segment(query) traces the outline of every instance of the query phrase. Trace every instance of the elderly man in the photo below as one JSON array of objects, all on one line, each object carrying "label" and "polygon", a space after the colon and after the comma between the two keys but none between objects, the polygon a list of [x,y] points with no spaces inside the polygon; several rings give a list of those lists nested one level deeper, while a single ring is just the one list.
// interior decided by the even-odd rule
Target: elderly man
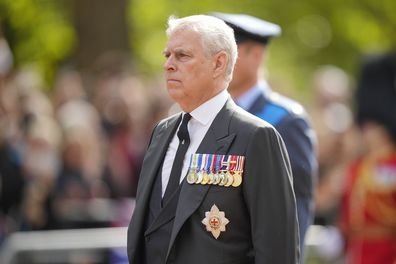
[{"label": "elderly man", "polygon": [[143,164],[137,194],[136,206],[128,231],[128,255],[130,263],[136,264],[145,263],[149,264],[178,263],[182,264],[221,263],[280,263],[285,264],[298,262],[297,215],[289,162],[282,139],[273,127],[236,106],[227,91],[237,56],[237,50],[233,30],[221,20],[210,16],[198,15],[177,19],[170,17],[167,30],[168,42],[164,52],[166,60],[164,65],[167,89],[170,95],[179,105],[184,112],[161,121],[154,129]]},{"label": "elderly man", "polygon": [[235,99],[237,104],[249,112],[273,125],[281,135],[285,143],[290,159],[292,169],[294,189],[296,198],[300,236],[300,251],[303,252],[305,234],[313,219],[313,200],[314,186],[317,176],[317,162],[315,150],[316,139],[307,114],[302,105],[273,91],[265,80],[260,79],[264,59],[267,53],[267,46],[271,38],[277,36],[281,33],[281,28],[277,25],[248,15],[240,14],[213,13],[213,15],[225,21],[234,31],[238,47],[238,56],[233,77],[228,89],[231,95]]}]

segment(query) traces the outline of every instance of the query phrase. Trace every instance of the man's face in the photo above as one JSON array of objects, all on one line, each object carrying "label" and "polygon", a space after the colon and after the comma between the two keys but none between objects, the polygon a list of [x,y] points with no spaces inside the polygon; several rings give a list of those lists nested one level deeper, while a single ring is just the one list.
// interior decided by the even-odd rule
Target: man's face
[{"label": "man's face", "polygon": [[252,74],[256,74],[254,70],[251,66],[251,59],[252,61],[251,51],[250,47],[246,44],[239,44],[238,47],[238,58],[235,65],[232,82],[234,84],[239,87],[241,83],[245,82],[247,78],[251,78]]},{"label": "man's face", "polygon": [[213,76],[214,60],[206,56],[203,49],[200,36],[196,32],[185,30],[179,30],[172,33],[169,38],[164,54],[166,58],[164,66],[167,88],[170,95],[181,107],[185,111],[190,112],[213,96],[215,90]]},{"label": "man's face", "polygon": [[229,90],[232,96],[238,97],[249,89],[256,84],[258,71],[262,62],[264,48],[259,44],[252,42],[244,42],[238,44],[238,58],[234,69],[233,76],[232,80],[229,86]]}]

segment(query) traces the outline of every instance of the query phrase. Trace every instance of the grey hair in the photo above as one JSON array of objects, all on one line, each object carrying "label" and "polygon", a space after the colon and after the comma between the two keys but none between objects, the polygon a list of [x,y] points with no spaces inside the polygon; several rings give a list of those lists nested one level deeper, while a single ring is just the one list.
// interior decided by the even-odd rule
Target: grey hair
[{"label": "grey hair", "polygon": [[168,37],[177,30],[190,30],[200,34],[203,48],[206,56],[212,56],[221,51],[225,51],[228,57],[225,75],[225,81],[230,82],[232,78],[233,69],[238,56],[237,45],[235,41],[234,33],[233,29],[226,24],[223,20],[212,16],[204,15],[195,15],[182,18],[177,18],[171,15],[168,20],[168,27],[166,31]]}]

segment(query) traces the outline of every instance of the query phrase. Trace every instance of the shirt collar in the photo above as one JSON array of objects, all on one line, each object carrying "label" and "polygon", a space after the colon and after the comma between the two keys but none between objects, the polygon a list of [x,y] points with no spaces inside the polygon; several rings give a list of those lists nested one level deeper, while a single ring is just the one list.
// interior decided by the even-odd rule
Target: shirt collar
[{"label": "shirt collar", "polygon": [[238,105],[244,109],[249,109],[252,105],[258,96],[263,93],[267,95],[270,90],[270,88],[268,84],[265,80],[260,80],[257,84],[252,87],[247,91],[237,98],[235,100]]},{"label": "shirt collar", "polygon": [[222,108],[230,96],[226,89],[225,89],[217,95],[213,97],[195,109],[190,113],[193,118],[203,125],[207,125],[209,122],[213,121],[216,116]]}]

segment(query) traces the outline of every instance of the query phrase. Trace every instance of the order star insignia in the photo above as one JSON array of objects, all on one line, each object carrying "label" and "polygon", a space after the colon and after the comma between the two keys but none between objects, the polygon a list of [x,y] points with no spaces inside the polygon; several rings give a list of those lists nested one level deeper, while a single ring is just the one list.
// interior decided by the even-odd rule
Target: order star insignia
[{"label": "order star insignia", "polygon": [[211,232],[215,239],[219,238],[220,233],[226,231],[225,225],[226,226],[229,222],[229,220],[225,217],[225,213],[224,212],[219,210],[217,206],[215,204],[211,207],[211,211],[205,212],[205,217],[202,221],[202,222],[206,227],[207,232]]}]

